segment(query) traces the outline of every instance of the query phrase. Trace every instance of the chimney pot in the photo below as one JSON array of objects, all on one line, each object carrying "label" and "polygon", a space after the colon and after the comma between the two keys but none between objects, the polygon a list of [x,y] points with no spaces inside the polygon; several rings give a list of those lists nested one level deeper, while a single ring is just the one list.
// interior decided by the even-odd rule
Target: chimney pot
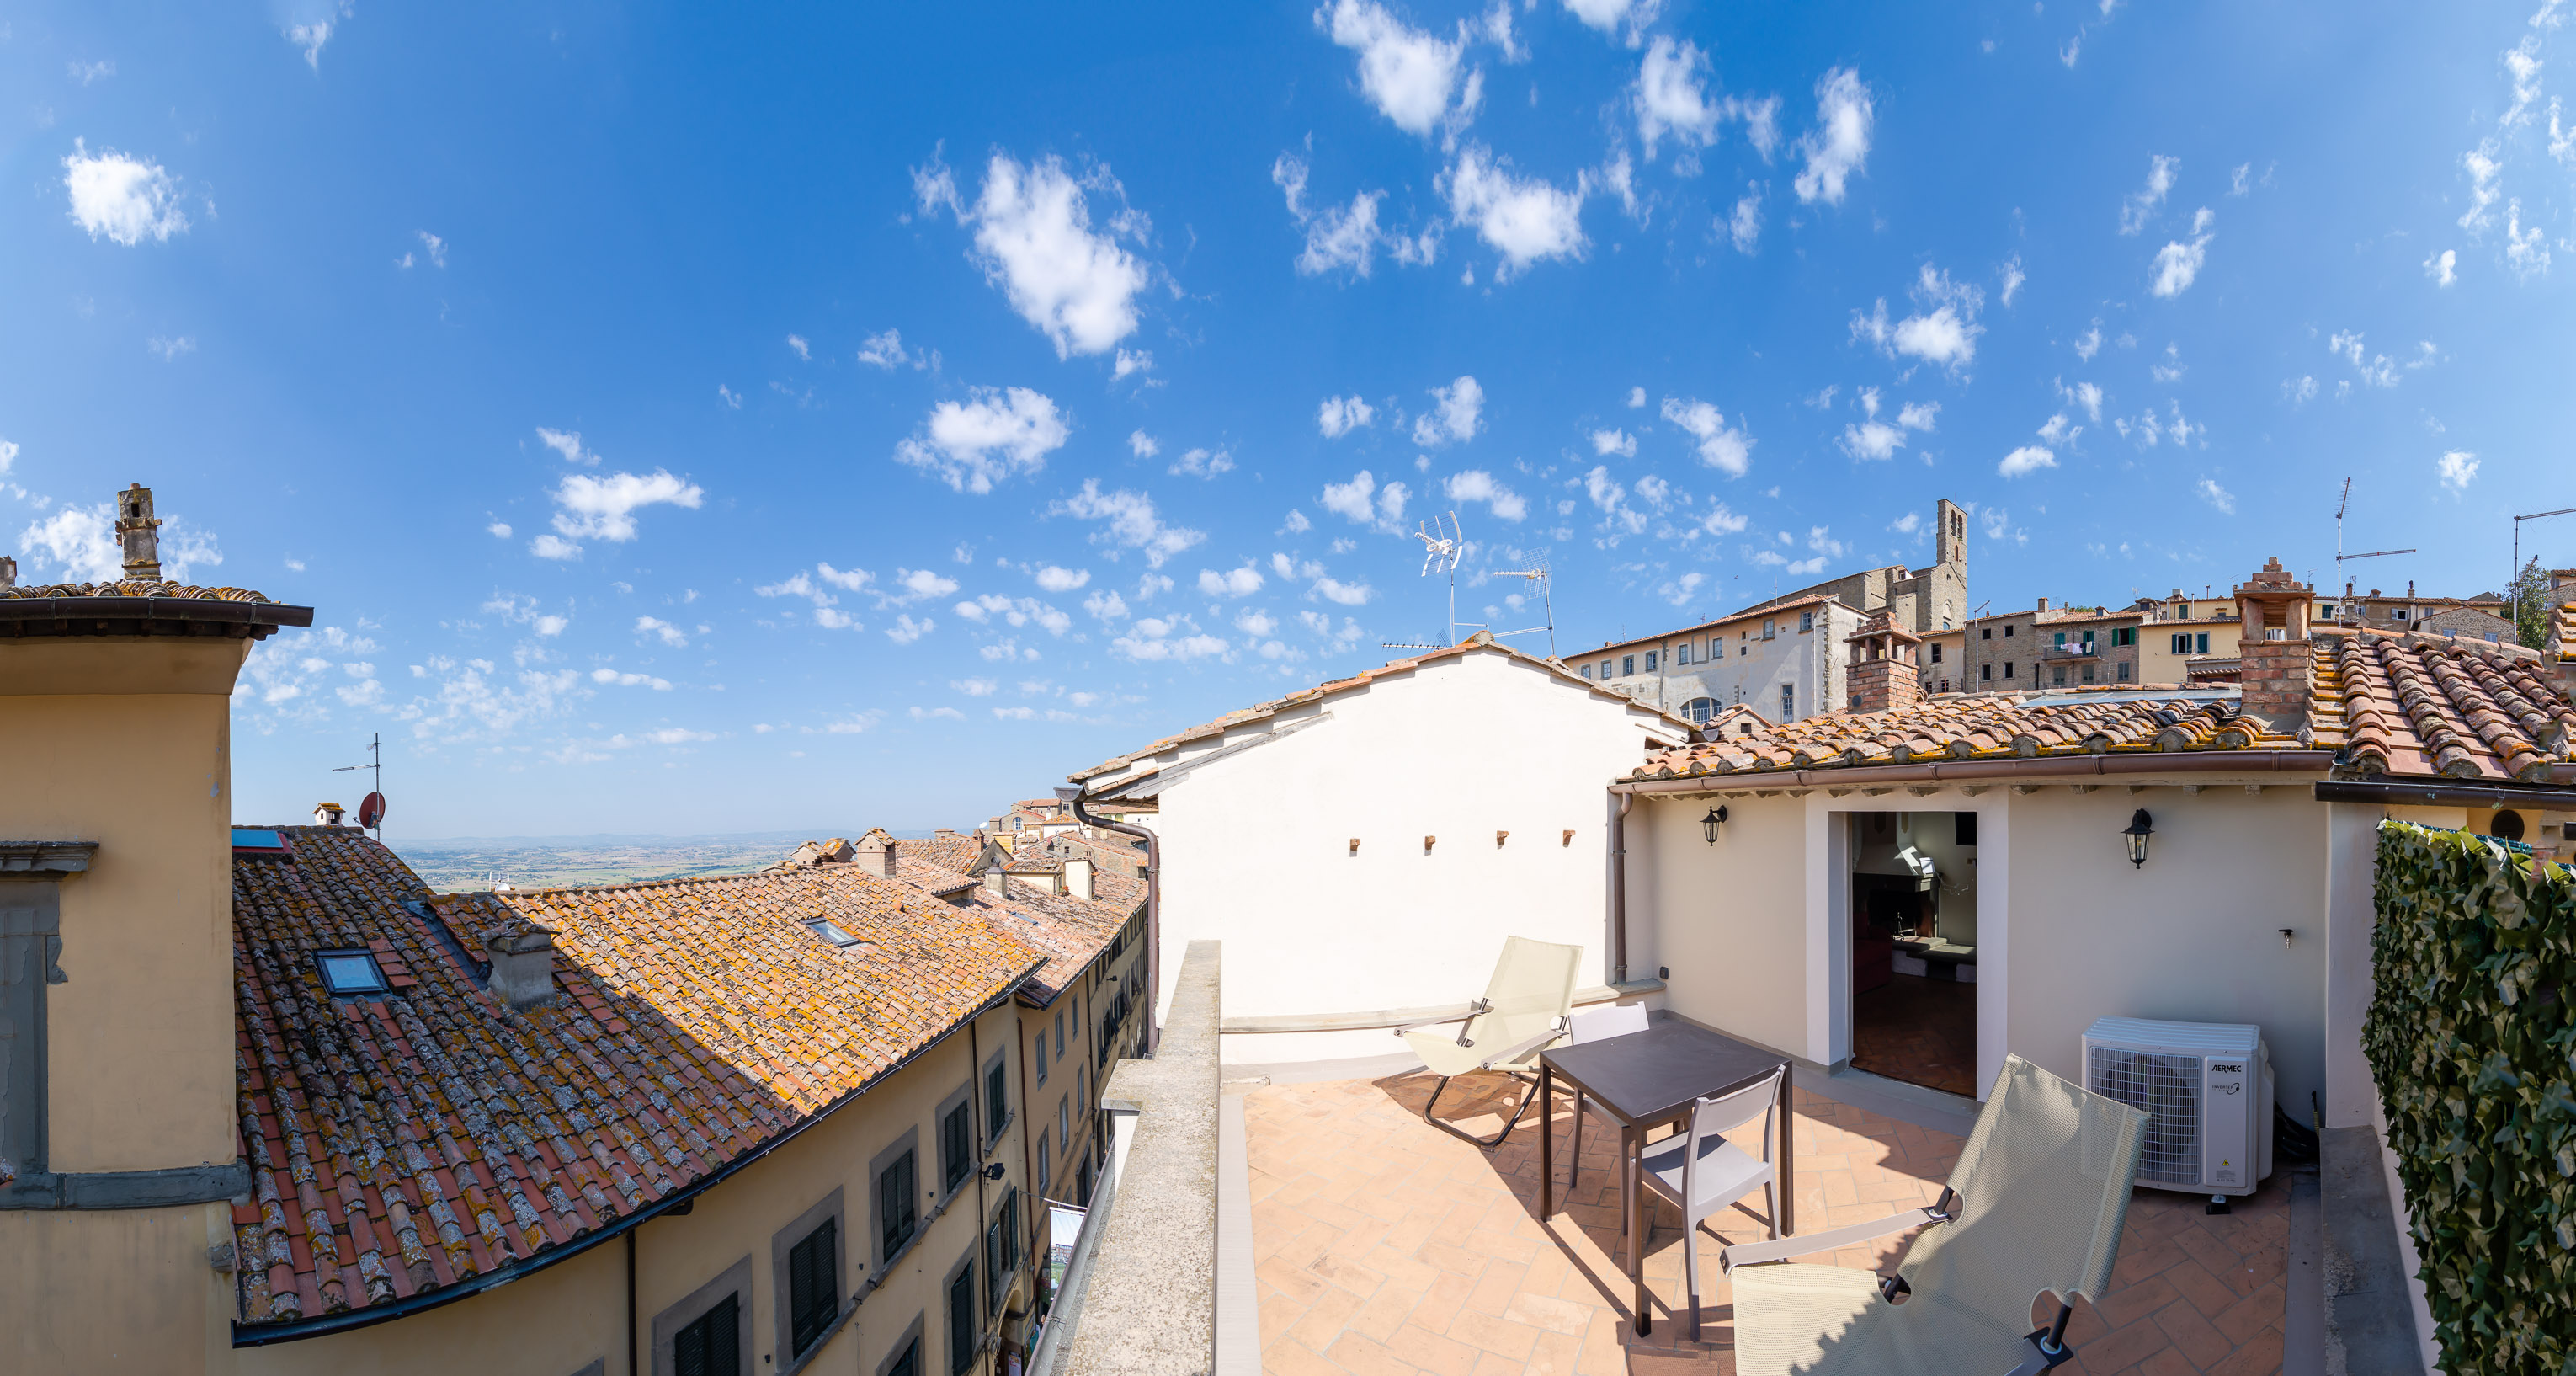
[{"label": "chimney pot", "polygon": [[114,526],[122,551],[123,576],[130,581],[158,582],[163,576],[157,550],[157,528],[163,522],[155,517],[152,491],[136,482],[115,497],[118,516]]},{"label": "chimney pot", "polygon": [[17,563],[12,557],[0,556],[0,588],[16,586]]},{"label": "chimney pot", "polygon": [[341,825],[345,811],[341,805],[335,802],[323,802],[316,806],[313,815],[314,825],[336,827]]},{"label": "chimney pot", "polygon": [[558,998],[553,976],[554,946],[550,930],[530,924],[517,931],[494,934],[484,944],[492,966],[488,984],[493,994],[514,1011],[525,1012],[552,1005]]}]

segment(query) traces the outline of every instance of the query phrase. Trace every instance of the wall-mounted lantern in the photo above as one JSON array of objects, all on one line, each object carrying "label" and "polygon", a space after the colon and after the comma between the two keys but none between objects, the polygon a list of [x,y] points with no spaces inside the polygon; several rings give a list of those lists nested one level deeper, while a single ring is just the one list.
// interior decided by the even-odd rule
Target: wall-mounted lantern
[{"label": "wall-mounted lantern", "polygon": [[1721,826],[1728,820],[1728,810],[1723,804],[1712,808],[1701,821],[1705,838],[1708,844],[1713,846],[1718,838]]},{"label": "wall-mounted lantern", "polygon": [[2127,839],[2128,856],[2135,868],[2142,868],[2148,853],[2149,838],[2152,834],[2152,820],[2148,811],[2142,808],[2135,811],[2130,824],[2122,833]]}]

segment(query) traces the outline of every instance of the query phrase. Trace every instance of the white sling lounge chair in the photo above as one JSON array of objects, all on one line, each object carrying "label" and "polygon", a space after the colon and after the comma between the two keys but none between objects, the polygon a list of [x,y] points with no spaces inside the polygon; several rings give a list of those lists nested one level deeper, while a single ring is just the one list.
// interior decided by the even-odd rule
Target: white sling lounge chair
[{"label": "white sling lounge chair", "polygon": [[[2034,1376],[2072,1359],[2063,1334],[2077,1296],[2097,1302],[2110,1283],[2149,1115],[2069,1083],[2010,1055],[1938,1203],[1872,1223],[1723,1249],[1720,1262],[1732,1279],[1737,1371],[1742,1376],[1948,1376]],[[1787,1262],[1786,1258],[1853,1246],[1925,1226],[1897,1275]],[[2053,1325],[2028,1331],[2033,1302],[2044,1291],[2059,1305]]]},{"label": "white sling lounge chair", "polygon": [[[1543,1049],[1566,1036],[1582,947],[1509,937],[1486,991],[1455,1036],[1416,1030],[1454,1020],[1440,1017],[1395,1029],[1440,1081],[1424,1111],[1427,1122],[1490,1149],[1499,1145],[1514,1128],[1536,1093],[1536,1058]],[[1502,1130],[1489,1140],[1475,1138],[1433,1117],[1432,1109],[1451,1078],[1475,1071],[1498,1071],[1524,1083],[1524,1093]]]}]

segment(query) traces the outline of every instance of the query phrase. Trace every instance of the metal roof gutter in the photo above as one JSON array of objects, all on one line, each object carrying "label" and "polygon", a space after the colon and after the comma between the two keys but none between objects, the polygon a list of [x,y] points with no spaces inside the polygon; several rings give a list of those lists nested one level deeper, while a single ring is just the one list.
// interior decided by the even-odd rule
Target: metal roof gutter
[{"label": "metal roof gutter", "polygon": [[938,1034],[857,1087],[698,1180],[615,1223],[450,1286],[420,1292],[396,1301],[288,1323],[251,1325],[232,1320],[232,1346],[237,1349],[264,1346],[363,1328],[432,1310],[525,1277],[630,1232],[652,1218],[691,1207],[695,1198],[781,1147],[901,1071],[988,1012],[1007,1003],[1045,962],[1039,961],[1006,982],[1001,989]]},{"label": "metal roof gutter", "polygon": [[2364,780],[2327,780],[2313,785],[2317,802],[2353,802],[2404,805],[2460,805],[2491,808],[2528,807],[2555,810],[2576,810],[2576,789],[2488,785],[2377,778]]},{"label": "metal roof gutter", "polygon": [[1832,767],[1764,771],[1748,770],[1665,779],[1613,781],[1612,793],[1691,795],[1779,788],[1976,782],[2192,773],[2327,772],[2335,765],[2335,752],[2323,750],[2252,750],[2053,756],[1993,760],[1933,761],[1884,766]]}]

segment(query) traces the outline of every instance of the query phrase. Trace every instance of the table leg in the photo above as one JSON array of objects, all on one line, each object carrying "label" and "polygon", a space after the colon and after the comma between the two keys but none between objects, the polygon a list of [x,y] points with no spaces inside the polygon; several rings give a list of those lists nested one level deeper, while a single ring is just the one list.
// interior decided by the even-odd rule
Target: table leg
[{"label": "table leg", "polygon": [[1780,1158],[1778,1174],[1780,1186],[1780,1217],[1778,1221],[1780,1234],[1785,1237],[1794,1233],[1794,1096],[1791,1084],[1792,1068],[1784,1068],[1779,1089],[1782,1100],[1780,1108]]},{"label": "table leg", "polygon": [[1552,1089],[1552,1069],[1543,1058],[1540,1063],[1538,1092],[1541,1115],[1538,1125],[1541,1134],[1540,1161],[1542,1177],[1540,1211],[1542,1221],[1553,1216]]},{"label": "table leg", "polygon": [[1633,1284],[1635,1331],[1642,1336],[1651,1332],[1651,1318],[1642,1264],[1646,1227],[1641,1170],[1637,1163],[1643,1130],[1632,1125],[1623,1125],[1621,1146],[1624,1196],[1626,1204],[1627,1264]]}]

